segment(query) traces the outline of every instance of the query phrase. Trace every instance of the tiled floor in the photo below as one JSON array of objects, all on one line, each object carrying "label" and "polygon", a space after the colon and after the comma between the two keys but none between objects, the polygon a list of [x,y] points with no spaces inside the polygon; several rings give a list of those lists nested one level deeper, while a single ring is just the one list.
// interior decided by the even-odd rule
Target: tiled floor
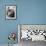
[{"label": "tiled floor", "polygon": [[32,42],[31,40],[26,41],[22,40],[21,39],[20,46],[46,46],[46,42],[42,41],[36,41]]},{"label": "tiled floor", "polygon": [[[21,40],[19,44],[20,45],[16,44],[12,45],[15,46],[46,46],[46,42],[41,41],[37,41],[33,42],[31,40],[25,41],[26,40]],[[0,46],[8,46],[8,44],[0,44]]]},{"label": "tiled floor", "polygon": [[[8,46],[8,44],[0,44],[0,46]],[[13,44],[15,45],[9,45],[12,46],[18,46],[18,44]]]}]

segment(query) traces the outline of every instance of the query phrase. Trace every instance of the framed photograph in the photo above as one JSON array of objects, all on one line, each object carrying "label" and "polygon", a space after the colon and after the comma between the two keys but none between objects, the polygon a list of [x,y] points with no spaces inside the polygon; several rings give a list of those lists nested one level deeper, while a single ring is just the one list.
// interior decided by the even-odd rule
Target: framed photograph
[{"label": "framed photograph", "polygon": [[12,19],[14,19],[12,20],[16,19],[16,5],[6,5],[6,19],[10,19],[8,20]]},{"label": "framed photograph", "polygon": [[[28,41],[31,40],[31,41],[46,41],[46,24],[20,24],[18,25],[18,42],[21,42],[22,43],[23,40],[23,43],[24,43],[24,40],[26,40],[27,41],[28,40]],[[23,45],[24,45],[24,44]]]}]

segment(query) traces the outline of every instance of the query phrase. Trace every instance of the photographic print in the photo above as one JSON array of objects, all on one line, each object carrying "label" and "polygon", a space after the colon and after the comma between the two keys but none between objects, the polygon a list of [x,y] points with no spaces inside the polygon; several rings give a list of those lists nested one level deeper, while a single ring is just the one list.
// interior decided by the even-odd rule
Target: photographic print
[{"label": "photographic print", "polygon": [[6,19],[10,19],[8,20],[12,19],[16,19],[16,6],[14,5],[6,5]]},{"label": "photographic print", "polygon": [[38,41],[46,41],[46,25],[30,25],[24,24],[26,25],[21,25],[19,26],[20,30],[18,29],[20,32],[20,40],[25,40]]}]

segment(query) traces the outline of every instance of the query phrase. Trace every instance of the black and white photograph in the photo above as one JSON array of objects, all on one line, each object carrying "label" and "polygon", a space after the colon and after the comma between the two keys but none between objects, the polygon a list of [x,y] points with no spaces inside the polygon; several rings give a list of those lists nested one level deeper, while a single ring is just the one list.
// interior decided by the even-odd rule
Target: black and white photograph
[{"label": "black and white photograph", "polygon": [[33,24],[19,24],[18,27],[18,40],[20,44],[20,46],[30,46],[34,45],[32,46],[37,46],[38,43],[39,46],[43,45],[44,42],[46,45],[46,25],[41,25],[37,24],[39,25],[35,24],[37,25]]},{"label": "black and white photograph", "polygon": [[16,19],[16,5],[6,5],[6,19],[10,19],[8,20],[12,19],[14,19],[12,20]]}]

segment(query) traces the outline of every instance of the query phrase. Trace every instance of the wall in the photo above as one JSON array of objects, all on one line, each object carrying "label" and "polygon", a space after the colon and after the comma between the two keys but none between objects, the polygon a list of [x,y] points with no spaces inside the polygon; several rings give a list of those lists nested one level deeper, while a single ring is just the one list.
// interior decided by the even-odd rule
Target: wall
[{"label": "wall", "polygon": [[20,14],[21,12],[20,16],[21,18],[20,19],[20,23],[23,24],[46,24],[46,0],[25,0],[21,1],[18,2],[20,2],[19,6],[20,4],[19,8],[20,6]]},{"label": "wall", "polygon": [[[7,44],[8,42],[7,35],[8,37],[9,32],[14,32],[15,30],[16,34],[18,32],[17,27],[18,24],[46,24],[46,0],[0,0],[0,44]],[[5,5],[9,5],[10,4],[18,6],[17,7],[17,19],[15,20],[5,20]],[[16,41],[17,43],[17,40]]]}]

